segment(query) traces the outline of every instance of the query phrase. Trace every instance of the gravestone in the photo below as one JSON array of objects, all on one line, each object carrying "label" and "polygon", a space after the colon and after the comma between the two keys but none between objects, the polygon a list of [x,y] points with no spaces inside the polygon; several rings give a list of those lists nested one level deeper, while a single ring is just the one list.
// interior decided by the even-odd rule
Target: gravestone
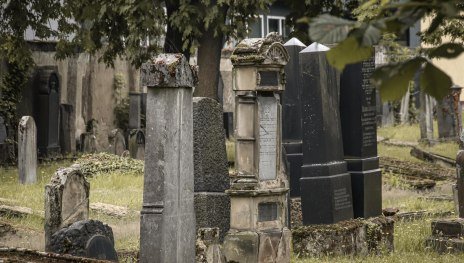
[{"label": "gravestone", "polygon": [[420,136],[420,140],[423,141],[430,143],[433,139],[433,112],[434,102],[433,98],[425,93],[426,92],[421,91],[420,94],[420,111],[419,116]]},{"label": "gravestone", "polygon": [[340,85],[340,113],[342,132],[344,155],[348,170],[351,176],[354,216],[357,217],[367,218],[381,215],[382,211],[382,187],[381,172],[379,168],[379,159],[377,153],[376,100],[376,89],[370,82],[370,78],[375,68],[373,58],[359,63],[346,66],[341,76]]},{"label": "gravestone", "polygon": [[71,167],[59,169],[52,177],[50,183],[45,186],[45,247],[46,251],[50,251],[50,241],[53,234],[62,228],[66,227],[78,221],[87,220],[89,215],[89,192],[90,186],[78,166],[71,166]]},{"label": "gravestone", "polygon": [[1,115],[0,118],[0,144],[4,144],[6,139],[7,139],[7,133],[6,128],[3,117]]},{"label": "gravestone", "polygon": [[281,113],[280,94],[284,91],[285,77],[284,67],[289,60],[289,55],[281,43],[281,38],[275,33],[271,33],[265,38],[254,38],[242,40],[236,47],[231,57],[233,66],[235,105],[235,175],[232,180],[231,187],[227,192],[231,197],[230,230],[224,240],[224,253],[228,262],[290,262],[290,247],[291,233],[288,227],[288,202],[287,198],[289,185],[282,155],[281,138]]},{"label": "gravestone", "polygon": [[124,136],[121,130],[117,129],[113,129],[108,136],[109,144],[108,152],[116,155],[121,156],[126,149],[126,144]]},{"label": "gravestone", "polygon": [[131,130],[130,134],[129,135],[129,151],[131,158],[135,159],[144,160],[145,156],[145,135],[143,131],[141,130]]},{"label": "gravestone", "polygon": [[4,124],[4,120],[2,116],[0,116],[0,164],[4,164],[8,158],[8,147],[6,141],[6,140],[8,136],[5,123]]},{"label": "gravestone", "polygon": [[290,190],[290,197],[300,197],[300,186],[301,168],[303,160],[302,145],[301,99],[302,91],[302,85],[300,79],[299,52],[303,50],[306,46],[296,38],[292,38],[283,45],[289,54],[290,58],[289,63],[285,66],[286,82],[286,88],[282,96],[282,139],[286,154],[286,158],[289,164]]},{"label": "gravestone", "polygon": [[438,138],[448,138],[455,139],[459,136],[462,125],[462,108],[460,102],[461,87],[455,85],[451,87],[450,94],[445,97],[441,100],[437,102],[436,111],[437,115],[438,131]]},{"label": "gravestone", "polygon": [[59,78],[53,67],[43,67],[38,70],[37,75],[37,89],[36,115],[38,135],[37,135],[39,155],[45,157],[52,157],[60,154],[59,133],[60,126],[59,122],[60,100],[60,85]]},{"label": "gravestone", "polygon": [[118,262],[118,257],[114,247],[114,241],[112,229],[108,226],[99,221],[93,220],[81,220],[59,230],[51,236],[50,248],[50,252],[61,254],[70,254],[70,255],[96,259],[114,261]]},{"label": "gravestone", "polygon": [[90,132],[84,132],[86,133],[82,133],[80,137],[80,144],[81,148],[80,150],[84,153],[96,153],[97,151],[97,140],[96,135]]},{"label": "gravestone", "polygon": [[234,135],[233,116],[233,112],[225,112],[224,111],[223,116],[224,127],[227,139],[230,139],[235,136]]},{"label": "gravestone", "polygon": [[71,153],[75,153],[76,149],[75,128],[75,118],[74,109],[72,105],[68,104],[61,104],[60,107],[60,137],[59,135],[60,140],[61,152],[64,154]]},{"label": "gravestone", "polygon": [[129,125],[128,127],[130,130],[135,129],[139,129],[140,127],[141,104],[141,94],[137,92],[129,92]]},{"label": "gravestone", "polygon": [[300,183],[303,221],[303,225],[316,224],[329,224],[353,218],[351,178],[347,171],[347,165],[344,159],[343,145],[339,109],[339,73],[327,63],[326,53],[330,48],[314,42],[300,53],[300,67],[303,86],[302,99],[303,159]]},{"label": "gravestone", "polygon": [[210,228],[219,227],[221,241],[229,229],[230,223],[230,197],[224,192],[230,187],[227,157],[225,143],[225,135],[222,123],[223,112],[221,104],[211,98],[195,97],[193,100],[193,117],[194,181],[195,199],[196,229],[203,228]]},{"label": "gravestone", "polygon": [[37,129],[33,117],[29,116],[23,116],[19,122],[18,131],[18,162],[19,182],[22,184],[34,184],[37,180],[37,173],[36,175],[37,167]]},{"label": "gravestone", "polygon": [[195,242],[196,238],[195,227],[194,194],[193,149],[192,91],[196,83],[196,72],[188,63],[183,54],[162,54],[141,66],[141,86],[147,86],[146,142],[143,205],[141,213],[140,234],[140,262],[193,262],[195,258]]}]

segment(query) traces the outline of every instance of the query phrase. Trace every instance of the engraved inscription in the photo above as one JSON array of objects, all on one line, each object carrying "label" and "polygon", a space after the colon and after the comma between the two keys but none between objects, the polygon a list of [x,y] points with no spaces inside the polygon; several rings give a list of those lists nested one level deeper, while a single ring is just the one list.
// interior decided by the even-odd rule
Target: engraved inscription
[{"label": "engraved inscription", "polygon": [[260,80],[259,85],[262,86],[278,86],[279,82],[279,72],[277,71],[259,71]]},{"label": "engraved inscription", "polygon": [[269,221],[273,221],[278,219],[278,204],[274,202],[272,203],[260,203],[258,206],[258,221],[260,222]]},{"label": "engraved inscription", "polygon": [[341,188],[339,189],[335,189],[334,192],[334,209],[336,210],[340,210],[350,208],[352,207],[350,196],[348,193],[346,188]]},{"label": "engraved inscription", "polygon": [[276,165],[277,155],[277,146],[278,110],[277,112],[278,107],[277,102],[275,97],[266,97],[258,96],[259,110],[259,176],[260,180],[272,180],[276,178],[277,169]]}]

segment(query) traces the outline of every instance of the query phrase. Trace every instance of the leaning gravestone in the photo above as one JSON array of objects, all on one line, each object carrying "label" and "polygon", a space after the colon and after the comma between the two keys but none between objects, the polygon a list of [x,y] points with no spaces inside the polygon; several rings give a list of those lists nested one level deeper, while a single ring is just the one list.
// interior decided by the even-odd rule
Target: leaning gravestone
[{"label": "leaning gravestone", "polygon": [[60,254],[69,254],[75,256],[113,261],[118,261],[118,257],[114,247],[114,241],[112,229],[108,226],[99,221],[93,220],[83,220],[74,223],[67,227],[61,229],[52,235],[49,246],[50,250],[48,251]]},{"label": "leaning gravestone", "polygon": [[299,52],[303,50],[306,46],[296,38],[292,38],[283,45],[289,54],[290,58],[289,62],[285,67],[286,81],[287,81],[285,90],[282,96],[282,139],[286,154],[286,158],[289,164],[290,190],[290,197],[300,197],[300,188],[301,168],[303,159],[302,146],[301,98],[302,92],[302,85],[300,77]]},{"label": "leaning gravestone", "polygon": [[182,54],[161,54],[148,63],[143,64],[141,68],[141,84],[147,87],[148,92],[147,96],[146,125],[147,134],[146,141],[144,187],[140,229],[140,262],[180,262],[193,262],[195,258],[195,239],[194,183],[193,156],[192,92],[196,81],[196,71],[192,69]]},{"label": "leaning gravestone", "polygon": [[33,117],[29,116],[23,116],[19,122],[18,131],[18,160],[19,182],[22,184],[31,184],[37,182],[37,176],[36,172],[37,168],[37,131],[35,123]]},{"label": "leaning gravestone", "polygon": [[109,141],[109,152],[116,155],[121,156],[126,149],[126,145],[124,136],[122,132],[118,129],[113,129],[108,137]]},{"label": "leaning gravestone", "polygon": [[200,228],[211,228],[218,227],[220,230],[220,239],[221,241],[229,229],[230,221],[230,197],[224,192],[230,187],[224,129],[222,123],[222,107],[218,102],[210,98],[197,97],[193,99],[193,121],[194,165],[194,179],[196,226],[197,230]]},{"label": "leaning gravestone", "polygon": [[348,65],[342,73],[340,83],[340,114],[342,129],[343,145],[345,160],[347,162],[348,170],[351,176],[354,216],[365,218],[382,215],[382,187],[381,172],[379,168],[379,159],[377,154],[376,99],[376,89],[370,82],[370,78],[375,68],[373,58],[360,63]]},{"label": "leaning gravestone", "polygon": [[89,184],[77,166],[71,166],[71,167],[58,170],[53,176],[50,183],[45,186],[45,247],[46,251],[50,251],[50,241],[53,234],[62,228],[70,225],[75,222],[88,219],[89,211]]},{"label": "leaning gravestone", "polygon": [[303,87],[302,99],[303,145],[303,163],[300,182],[303,221],[303,225],[316,224],[329,224],[353,218],[351,178],[347,171],[347,165],[344,160],[343,147],[339,109],[339,74],[334,68],[330,66],[326,58],[326,53],[330,48],[314,42],[300,53],[300,62]]}]

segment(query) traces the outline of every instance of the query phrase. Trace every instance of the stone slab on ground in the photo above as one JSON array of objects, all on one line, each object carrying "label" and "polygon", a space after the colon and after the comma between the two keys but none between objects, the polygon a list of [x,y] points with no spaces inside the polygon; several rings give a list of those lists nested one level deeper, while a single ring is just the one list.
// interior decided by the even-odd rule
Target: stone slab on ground
[{"label": "stone slab on ground", "polygon": [[325,225],[316,225],[297,227],[292,229],[293,249],[293,253],[303,257],[317,257],[347,255],[366,255],[370,253],[378,253],[384,251],[393,251],[393,243],[394,221],[388,217],[376,217],[365,220],[358,219],[343,221],[335,224]]},{"label": "stone slab on ground", "polygon": [[68,255],[62,255],[54,253],[44,252],[28,249],[22,248],[18,248],[0,247],[0,262],[10,262],[27,263],[31,262],[38,263],[50,263],[48,262],[59,263],[79,262],[86,263],[107,263],[111,261],[99,260]]},{"label": "stone slab on ground", "polygon": [[460,218],[455,218],[457,219],[452,219],[436,220],[432,221],[431,226],[432,230],[432,234],[433,236],[442,237],[453,237],[458,238],[464,236],[464,219]]},{"label": "stone slab on ground", "polygon": [[7,216],[16,217],[25,217],[31,215],[33,215],[33,210],[30,208],[18,206],[16,206],[0,205],[0,216],[7,215]]},{"label": "stone slab on ground", "polygon": [[460,238],[437,237],[432,236],[432,237],[427,238],[425,243],[426,247],[428,247],[439,253],[460,253],[464,252],[464,241]]},{"label": "stone slab on ground", "polygon": [[12,226],[9,224],[4,222],[0,222],[0,238],[10,233],[13,233],[13,235],[16,231],[13,226]]},{"label": "stone slab on ground", "polygon": [[102,203],[96,202],[98,203],[91,203],[89,206],[90,209],[96,212],[115,217],[123,217],[129,215],[131,212],[128,208],[120,206],[109,204]]}]

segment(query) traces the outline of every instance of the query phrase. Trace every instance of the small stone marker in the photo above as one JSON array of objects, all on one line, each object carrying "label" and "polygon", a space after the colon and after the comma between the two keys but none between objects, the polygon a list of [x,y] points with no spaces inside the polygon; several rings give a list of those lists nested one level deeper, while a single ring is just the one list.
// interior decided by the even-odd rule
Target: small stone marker
[{"label": "small stone marker", "polygon": [[196,225],[196,229],[203,228],[211,228],[218,227],[221,242],[229,229],[230,225],[230,197],[224,192],[230,187],[230,183],[225,142],[225,135],[222,120],[222,106],[216,101],[210,98],[196,97],[193,100],[193,126],[194,148],[194,177]]},{"label": "small stone marker", "polygon": [[282,97],[282,141],[286,151],[286,158],[289,164],[290,194],[291,197],[300,197],[300,188],[301,168],[303,160],[302,145],[302,135],[301,106],[302,86],[300,76],[299,54],[306,46],[296,38],[292,38],[283,45],[289,54],[290,58],[289,63],[285,66],[286,82],[286,87]]},{"label": "small stone marker", "polygon": [[303,221],[303,225],[318,224],[330,224],[353,218],[351,178],[347,171],[347,165],[344,159],[343,146],[339,108],[339,74],[334,68],[330,66],[326,58],[326,53],[330,48],[314,42],[300,53],[300,61],[302,80],[304,84],[302,96],[303,162],[300,183]]},{"label": "small stone marker", "polygon": [[342,128],[344,157],[350,174],[352,187],[354,216],[357,217],[367,218],[381,215],[382,211],[382,187],[381,172],[379,168],[379,158],[377,154],[376,99],[376,89],[370,82],[370,78],[375,68],[375,64],[373,58],[360,63],[348,65],[342,73],[340,83],[340,115]]},{"label": "small stone marker", "polygon": [[195,242],[196,238],[195,227],[194,192],[193,147],[192,91],[196,81],[196,71],[192,69],[182,54],[161,54],[148,63],[143,64],[141,68],[141,85],[148,87],[146,118],[146,141],[144,187],[140,229],[140,262],[179,262],[193,262],[195,258]]},{"label": "small stone marker", "polygon": [[22,184],[34,184],[37,180],[37,173],[36,175],[37,167],[37,131],[35,123],[33,117],[29,116],[23,116],[19,122],[18,131],[18,160],[19,182]]},{"label": "small stone marker", "polygon": [[108,137],[110,145],[109,146],[109,152],[116,155],[121,156],[126,149],[126,144],[124,136],[121,130],[117,129],[113,129]]},{"label": "small stone marker", "polygon": [[71,167],[58,170],[53,176],[50,183],[45,186],[45,247],[46,251],[49,251],[49,245],[51,237],[55,232],[64,227],[66,227],[75,222],[88,219],[89,213],[89,191],[90,187],[84,176],[76,165]]}]

